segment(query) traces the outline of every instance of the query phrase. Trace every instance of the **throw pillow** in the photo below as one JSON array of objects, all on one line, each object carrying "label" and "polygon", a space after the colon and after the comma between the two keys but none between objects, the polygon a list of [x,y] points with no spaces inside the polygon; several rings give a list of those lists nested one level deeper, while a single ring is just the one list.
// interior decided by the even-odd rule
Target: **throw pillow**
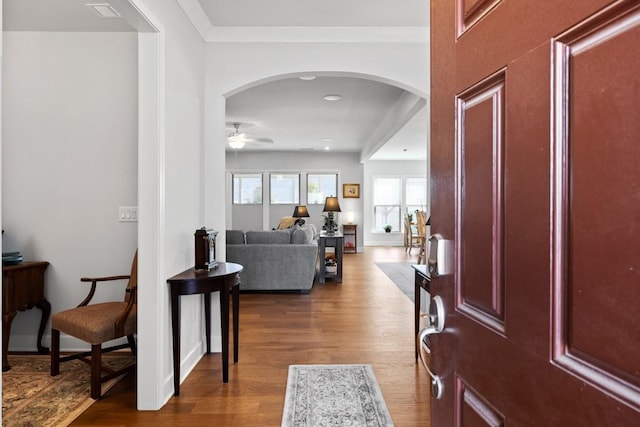
[{"label": "throw pillow", "polygon": [[296,227],[292,235],[291,240],[291,244],[307,244],[312,242],[313,238],[313,232],[311,228],[305,227]]},{"label": "throw pillow", "polygon": [[281,218],[280,222],[277,229],[280,230],[288,229],[294,225],[297,219],[289,216],[286,216]]}]

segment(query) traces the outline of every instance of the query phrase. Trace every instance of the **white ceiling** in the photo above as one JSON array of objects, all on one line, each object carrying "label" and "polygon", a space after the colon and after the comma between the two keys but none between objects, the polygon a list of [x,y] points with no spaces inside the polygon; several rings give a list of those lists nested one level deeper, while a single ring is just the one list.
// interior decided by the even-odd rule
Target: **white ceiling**
[{"label": "white ceiling", "polygon": [[[365,145],[377,146],[388,140],[371,158],[375,160],[426,159],[428,108],[424,107],[397,132],[398,126],[383,120],[401,97],[407,95],[404,90],[378,82],[350,77],[319,76],[311,81],[303,81],[294,77],[263,84],[233,95],[227,99],[227,122],[239,122],[254,125],[241,127],[251,136],[272,138],[273,144],[248,144],[243,150],[323,150],[327,145],[331,150],[360,152]],[[412,34],[424,34],[429,22],[429,1],[418,0],[179,0],[183,6],[199,7],[218,36],[243,38],[250,33],[252,38],[266,31],[300,31],[320,37],[341,32],[347,37],[370,34]],[[3,0],[3,27],[5,31],[126,31],[145,30],[136,23],[135,10],[127,0]],[[86,6],[87,3],[109,3],[128,19],[100,18]],[[327,94],[341,94],[342,101],[328,102],[321,98]],[[384,141],[371,141],[380,135],[384,135]],[[418,28],[421,32],[410,32]]]},{"label": "white ceiling", "polygon": [[364,26],[383,27],[427,27],[429,23],[429,2],[424,0],[268,0],[198,0],[213,26],[276,26],[289,27],[293,26],[304,27],[326,26],[337,27],[360,27]]}]

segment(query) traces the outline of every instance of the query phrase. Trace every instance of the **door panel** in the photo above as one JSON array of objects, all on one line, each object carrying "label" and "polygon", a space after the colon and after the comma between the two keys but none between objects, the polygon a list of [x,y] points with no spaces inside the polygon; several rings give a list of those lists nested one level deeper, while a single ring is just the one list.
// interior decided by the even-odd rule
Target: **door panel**
[{"label": "door panel", "polygon": [[557,202],[556,241],[566,241],[565,245],[557,248],[556,259],[563,260],[556,265],[556,310],[559,314],[555,326],[557,336],[555,353],[561,364],[589,381],[639,406],[640,400],[635,394],[640,386],[640,360],[637,356],[637,344],[640,339],[640,323],[637,316],[640,293],[637,285],[640,281],[640,177],[637,169],[640,164],[640,111],[637,107],[640,86],[637,75],[640,68],[640,7],[631,8],[619,3],[581,22],[563,34],[555,44],[555,76],[556,110],[565,113],[566,120],[557,120],[556,139],[558,154],[567,165],[565,172],[556,176]]},{"label": "door panel", "polygon": [[443,399],[432,400],[433,426],[530,425],[559,426],[579,425],[640,426],[640,245],[640,53],[640,2],[597,0],[572,1],[534,0],[510,1],[432,0],[432,118],[431,122],[432,230],[455,242],[455,275],[432,278],[431,293],[442,297],[447,315],[443,332],[431,337],[431,368],[444,383]]},{"label": "door panel", "polygon": [[[502,270],[503,258],[503,169],[504,165],[503,134],[504,73],[500,72],[482,81],[459,96],[457,100],[457,124],[458,136],[456,140],[457,172],[456,176],[458,200],[457,248],[460,267],[458,274],[460,284],[457,304],[459,310],[498,331],[504,332],[504,308],[503,303],[504,287]],[[467,157],[473,161],[467,162]]]},{"label": "door panel", "polygon": [[481,396],[474,390],[458,378],[458,396],[459,406],[461,409],[459,417],[459,424],[467,426],[476,426],[481,427],[485,426],[500,427],[504,425],[504,417]]}]

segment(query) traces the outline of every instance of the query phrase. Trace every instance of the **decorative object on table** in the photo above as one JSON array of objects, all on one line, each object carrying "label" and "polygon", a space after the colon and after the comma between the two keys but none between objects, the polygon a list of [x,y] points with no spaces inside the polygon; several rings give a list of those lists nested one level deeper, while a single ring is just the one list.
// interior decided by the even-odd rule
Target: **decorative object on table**
[{"label": "decorative object on table", "polygon": [[347,214],[347,223],[349,224],[353,224],[354,220],[354,212],[352,211],[348,211]]},{"label": "decorative object on table", "polygon": [[327,212],[327,214],[324,218],[324,223],[323,228],[326,232],[327,235],[333,235],[338,228],[337,220],[336,222],[335,217],[335,212],[341,212],[340,206],[337,197],[330,196],[325,198],[325,204],[323,208],[323,212]]},{"label": "decorative object on table", "polygon": [[[2,410],[3,426],[19,426],[30,425],[59,427],[68,425],[97,401],[89,397],[88,386],[90,380],[90,373],[85,362],[78,360],[69,362],[59,376],[51,377],[49,372],[50,355],[9,355],[13,369],[2,374],[3,389],[2,398]],[[102,363],[114,372],[135,364],[135,357],[129,354],[113,353],[103,357]],[[112,388],[123,376],[112,379],[102,385],[103,393]]]},{"label": "decorative object on table", "polygon": [[385,225],[383,228],[386,233],[390,233],[392,229],[392,226],[390,225]]},{"label": "decorative object on table", "polygon": [[207,229],[205,226],[195,231],[194,235],[195,237],[195,270],[204,270],[208,271],[217,268],[216,255],[216,239],[218,232],[211,229]]},{"label": "decorative object on table", "polygon": [[306,205],[299,205],[294,208],[294,211],[292,215],[293,218],[296,218],[295,224],[300,225],[304,225],[305,223],[304,217],[310,217]]},{"label": "decorative object on table", "polygon": [[360,196],[360,188],[359,184],[343,184],[343,197],[346,198],[359,198]]},{"label": "decorative object on table", "polygon": [[21,263],[23,259],[21,253],[22,252],[8,252],[6,253],[2,253],[2,264],[5,265],[15,265]]},{"label": "decorative object on table", "polygon": [[326,273],[332,274],[336,274],[337,272],[338,265],[336,256],[333,254],[327,254],[325,258],[325,269]]},{"label": "decorative object on table", "polygon": [[282,422],[282,427],[299,426],[334,426],[341,425],[383,427],[394,426],[371,365],[289,365],[288,376]]}]

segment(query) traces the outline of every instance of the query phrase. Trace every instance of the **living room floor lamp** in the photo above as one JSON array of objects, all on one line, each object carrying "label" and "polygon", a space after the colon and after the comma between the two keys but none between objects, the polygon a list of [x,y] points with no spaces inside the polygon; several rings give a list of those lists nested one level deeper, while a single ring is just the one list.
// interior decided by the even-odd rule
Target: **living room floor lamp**
[{"label": "living room floor lamp", "polygon": [[336,212],[341,212],[340,206],[337,197],[331,196],[326,197],[323,212],[327,212],[327,220],[325,224],[326,232],[330,235],[334,233],[337,229],[337,225],[335,221],[334,216]]},{"label": "living room floor lamp", "polygon": [[296,224],[300,225],[304,225],[305,224],[305,220],[300,218],[306,217],[310,217],[306,206],[304,205],[299,205],[294,208],[294,213],[293,211],[292,217],[297,219],[295,223]]}]

